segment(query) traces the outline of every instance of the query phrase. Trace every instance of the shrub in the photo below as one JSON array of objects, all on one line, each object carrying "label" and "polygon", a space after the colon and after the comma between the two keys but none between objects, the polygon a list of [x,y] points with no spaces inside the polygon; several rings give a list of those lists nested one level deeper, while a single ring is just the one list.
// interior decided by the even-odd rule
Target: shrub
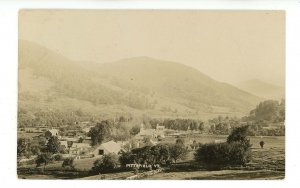
[{"label": "shrub", "polygon": [[227,138],[227,143],[236,142],[240,142],[244,144],[248,144],[249,143],[249,139],[247,138],[248,130],[249,126],[240,126],[242,127],[237,127],[233,129],[231,133]]},{"label": "shrub", "polygon": [[25,157],[29,158],[31,154],[31,150],[30,146],[31,144],[31,140],[26,138],[19,138],[17,141],[17,155],[18,157],[27,156]]},{"label": "shrub", "polygon": [[46,145],[47,152],[54,153],[52,154],[59,153],[60,149],[60,144],[59,140],[57,136],[51,136]]},{"label": "shrub", "polygon": [[176,144],[178,143],[174,144],[173,144],[169,146],[169,150],[170,158],[171,159],[176,163],[178,159],[184,159],[186,156],[188,152],[186,148],[183,144],[180,143]]},{"label": "shrub", "polygon": [[140,127],[139,126],[135,126],[131,128],[130,133],[131,135],[135,135],[139,133],[140,131]]},{"label": "shrub", "polygon": [[60,154],[56,154],[58,155],[54,155],[53,158],[54,161],[62,161],[63,160],[63,156]]},{"label": "shrub", "polygon": [[38,167],[42,165],[40,164],[44,164],[44,168],[45,170],[45,166],[52,161],[52,157],[51,153],[43,153],[39,155],[38,154],[36,161],[35,160],[36,164],[36,167]]},{"label": "shrub", "polygon": [[195,160],[204,163],[208,166],[213,167],[218,167],[232,165],[244,165],[250,161],[251,155],[251,147],[250,140],[246,138],[248,126],[241,126],[243,127],[238,127],[234,129],[228,137],[226,143],[220,143],[216,144],[214,143],[201,145],[198,149],[195,154]]},{"label": "shrub", "polygon": [[106,154],[108,155],[104,155],[101,159],[99,159],[94,162],[94,166],[92,167],[92,171],[97,173],[101,172],[110,172],[114,170],[117,167],[118,163],[118,156],[115,154]]},{"label": "shrub", "polygon": [[63,168],[68,167],[74,168],[74,158],[67,158],[63,161],[62,166]]},{"label": "shrub", "polygon": [[249,162],[250,158],[250,153],[249,151],[244,149],[244,145],[242,143],[238,142],[233,142],[231,143],[207,144],[202,145],[196,152],[195,155],[195,160],[199,162],[203,162],[209,166],[218,166],[237,165],[243,165],[248,162]]},{"label": "shrub", "polygon": [[130,152],[122,152],[119,158],[119,162],[120,162],[123,168],[124,166],[125,168],[126,164],[131,164],[135,163],[135,159],[134,155]]}]

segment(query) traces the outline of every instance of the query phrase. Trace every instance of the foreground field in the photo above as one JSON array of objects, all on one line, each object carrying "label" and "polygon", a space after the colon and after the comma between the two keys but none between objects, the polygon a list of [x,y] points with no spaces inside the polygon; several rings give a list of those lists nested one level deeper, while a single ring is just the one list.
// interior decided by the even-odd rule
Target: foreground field
[{"label": "foreground field", "polygon": [[[252,145],[252,158],[250,163],[245,167],[239,167],[228,170],[208,171],[200,170],[192,171],[194,170],[178,171],[167,171],[151,176],[144,178],[150,180],[166,180],[170,179],[185,180],[215,180],[219,179],[230,180],[257,179],[283,179],[285,176],[285,137],[249,137]],[[214,139],[223,138],[219,136],[205,138],[201,140],[204,142],[208,142]],[[262,150],[259,146],[258,148],[260,140],[264,140],[266,144]],[[193,154],[191,152],[186,160],[187,161],[192,159]],[[223,137],[224,139],[227,137]]]},{"label": "foreground field", "polygon": [[[180,180],[189,179],[198,180],[207,179],[205,180],[214,179],[283,179],[285,174],[285,137],[249,137],[252,145],[252,158],[250,163],[245,167],[239,167],[215,171],[208,171],[197,169],[174,170],[174,171],[166,169],[165,171],[155,175],[146,177],[144,179],[162,180],[166,179],[176,179]],[[74,164],[76,169],[76,173],[73,173],[65,171],[61,168],[62,162],[57,162],[47,165],[45,169],[46,174],[32,173],[24,173],[20,172],[18,176],[21,179],[75,179],[79,178],[100,180],[101,179],[124,179],[134,174],[131,172],[123,172],[106,174],[91,176],[87,173],[92,167],[94,162],[98,158],[90,158],[88,159],[75,160]],[[201,136],[196,136],[189,138],[185,138],[185,142],[195,139],[199,142],[204,143],[212,142],[217,139],[226,139],[226,136],[215,136],[211,135]],[[193,164],[193,151],[191,151],[186,158],[181,162],[189,164]],[[20,169],[36,169],[35,164],[22,166]],[[259,142],[262,140],[266,143],[262,150],[259,146]],[[165,142],[174,142],[175,138],[165,140]]]},{"label": "foreground field", "polygon": [[151,176],[150,176],[144,179],[151,180],[219,180],[223,179],[226,180],[243,180],[260,179],[264,180],[271,179],[283,179],[284,177],[284,172],[274,171],[267,171],[261,170],[257,171],[237,170],[222,170],[218,171],[199,171],[177,172],[165,172]]}]

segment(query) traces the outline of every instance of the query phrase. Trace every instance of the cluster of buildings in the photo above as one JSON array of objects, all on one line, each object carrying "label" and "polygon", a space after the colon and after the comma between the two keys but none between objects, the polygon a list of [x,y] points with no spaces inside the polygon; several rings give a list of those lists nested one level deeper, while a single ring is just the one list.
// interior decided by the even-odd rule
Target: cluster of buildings
[{"label": "cluster of buildings", "polygon": [[[91,144],[92,142],[91,137],[88,137],[87,134],[92,126],[87,123],[80,125],[82,131],[69,130],[61,134],[58,128],[36,127],[23,128],[21,131],[28,133],[40,133],[32,138],[35,139],[45,139],[47,144],[47,140],[53,136],[56,136],[59,140],[61,149],[67,152],[62,156],[65,157],[69,157],[71,156],[77,159],[97,157],[107,154],[112,153],[118,154],[122,149],[123,151],[125,144],[129,145],[129,149],[132,148],[130,141],[116,142],[112,140],[104,143],[96,147],[92,147]],[[145,141],[147,137],[152,145],[156,145],[160,139],[165,139],[165,127],[163,126],[157,125],[155,129],[145,129],[143,124],[141,124],[140,132],[131,139],[137,143],[136,147],[142,147],[141,143]]]},{"label": "cluster of buildings", "polygon": [[63,157],[74,157],[75,159],[79,159],[97,157],[101,156],[105,154],[113,153],[117,154],[121,151],[123,143],[119,142],[111,141],[113,140],[103,143],[96,147],[92,147],[91,144],[92,142],[91,137],[86,136],[89,131],[91,127],[86,127],[82,129],[84,133],[72,132],[67,133],[63,136],[59,136],[59,131],[56,129],[50,129],[45,132],[44,135],[46,139],[50,138],[52,136],[57,136],[59,140],[61,148],[68,152],[65,154],[63,154]]},{"label": "cluster of buildings", "polygon": [[157,124],[156,128],[154,129],[146,129],[144,128],[144,124],[141,124],[140,132],[134,137],[137,140],[143,140],[145,138],[150,138],[151,140],[154,139],[164,139],[165,137],[165,127],[163,126],[161,126]]}]

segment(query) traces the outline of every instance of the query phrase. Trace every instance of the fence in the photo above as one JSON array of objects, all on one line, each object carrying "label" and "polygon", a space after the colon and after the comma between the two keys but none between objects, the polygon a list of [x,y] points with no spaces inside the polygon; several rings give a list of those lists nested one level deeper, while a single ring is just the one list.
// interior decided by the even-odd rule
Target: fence
[{"label": "fence", "polygon": [[161,168],[159,169],[153,170],[137,174],[126,178],[126,180],[136,180],[144,177],[149,176],[162,172],[163,169]]}]

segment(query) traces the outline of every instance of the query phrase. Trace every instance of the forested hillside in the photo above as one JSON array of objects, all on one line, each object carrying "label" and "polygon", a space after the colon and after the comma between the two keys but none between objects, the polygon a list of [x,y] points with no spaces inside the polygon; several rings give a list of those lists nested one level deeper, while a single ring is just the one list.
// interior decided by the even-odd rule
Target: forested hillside
[{"label": "forested hillside", "polygon": [[[76,62],[66,58],[58,52],[55,52],[34,43],[20,40],[19,49],[19,110],[22,122],[33,119],[39,123],[42,116],[35,112],[42,112],[50,116],[48,113],[56,113],[71,114],[72,119],[86,119],[104,116],[112,116],[126,114],[162,116],[175,117],[200,117],[219,114],[225,114],[242,115],[254,107],[261,99],[255,96],[228,84],[219,82],[214,80],[197,70],[178,63],[159,60],[146,57],[139,57],[121,60],[117,62],[106,63]],[[78,111],[83,113],[75,115]]]}]

